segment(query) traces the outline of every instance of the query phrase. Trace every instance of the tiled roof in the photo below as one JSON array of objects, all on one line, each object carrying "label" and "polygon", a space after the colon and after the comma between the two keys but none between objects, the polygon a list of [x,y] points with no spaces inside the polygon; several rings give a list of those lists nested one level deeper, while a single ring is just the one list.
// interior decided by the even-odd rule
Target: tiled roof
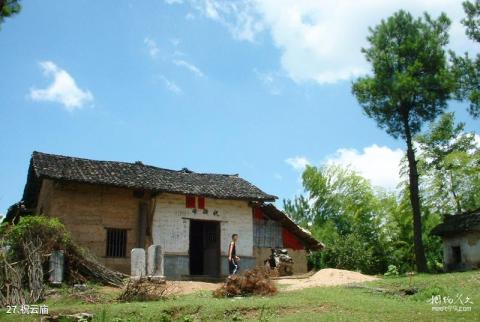
[{"label": "tiled roof", "polygon": [[444,222],[438,225],[432,230],[432,234],[441,236],[448,235],[452,235],[464,232],[475,231],[480,231],[480,209],[462,214],[452,215],[445,218]]},{"label": "tiled roof", "polygon": [[29,177],[25,191],[27,195],[29,181],[45,178],[64,181],[70,181],[104,185],[159,192],[167,192],[202,196],[223,199],[231,199],[261,201],[273,201],[278,197],[267,194],[252,184],[236,175],[197,173],[186,169],[178,170],[170,170],[144,164],[140,162],[131,163],[112,161],[101,161],[65,156],[33,152],[30,165]]}]

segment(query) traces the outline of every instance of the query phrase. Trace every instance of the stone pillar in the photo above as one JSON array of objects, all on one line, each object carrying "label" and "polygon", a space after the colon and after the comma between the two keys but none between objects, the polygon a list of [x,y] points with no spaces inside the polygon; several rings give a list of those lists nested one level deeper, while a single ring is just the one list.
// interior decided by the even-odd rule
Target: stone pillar
[{"label": "stone pillar", "polygon": [[59,250],[61,251],[53,251],[50,256],[49,263],[49,279],[50,283],[55,285],[59,285],[63,282],[64,266],[64,254],[63,250]]},{"label": "stone pillar", "polygon": [[147,263],[147,273],[149,276],[153,276],[164,277],[164,258],[162,249],[160,245],[151,245],[148,249],[147,254],[148,258]]},{"label": "stone pillar", "polygon": [[133,248],[131,252],[131,276],[140,277],[145,276],[146,274],[145,254],[145,250],[142,248]]}]

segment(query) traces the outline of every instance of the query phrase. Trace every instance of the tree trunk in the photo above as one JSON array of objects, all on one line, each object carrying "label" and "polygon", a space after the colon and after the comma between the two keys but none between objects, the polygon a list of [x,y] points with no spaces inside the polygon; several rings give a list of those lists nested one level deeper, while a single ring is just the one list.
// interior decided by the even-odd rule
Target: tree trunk
[{"label": "tree trunk", "polygon": [[417,165],[415,158],[415,155],[412,143],[412,137],[409,124],[409,118],[407,113],[403,118],[404,123],[405,137],[407,145],[407,156],[409,167],[409,181],[410,199],[413,212],[413,221],[414,243],[415,255],[417,270],[419,272],[427,272],[427,265],[422,237],[422,231],[421,210],[419,192],[419,187]]},{"label": "tree trunk", "polygon": [[458,214],[462,213],[462,208],[460,200],[455,191],[453,183],[453,177],[452,172],[447,170],[449,175],[450,181],[450,190],[453,196],[454,200],[456,204],[457,212]]}]

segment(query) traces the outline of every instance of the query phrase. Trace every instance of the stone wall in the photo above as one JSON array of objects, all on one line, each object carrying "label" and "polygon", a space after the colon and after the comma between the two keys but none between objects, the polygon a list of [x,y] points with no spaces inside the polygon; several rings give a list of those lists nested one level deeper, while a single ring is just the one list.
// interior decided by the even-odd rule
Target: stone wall
[{"label": "stone wall", "polygon": [[171,253],[164,255],[165,264],[164,265],[165,275],[167,279],[180,280],[184,276],[189,275],[189,258],[188,254],[175,254]]},{"label": "stone wall", "polygon": [[[443,243],[444,265],[446,270],[467,269],[480,268],[480,232],[470,232],[463,235],[443,238]],[[455,265],[452,247],[460,247],[461,253],[461,265]]]}]

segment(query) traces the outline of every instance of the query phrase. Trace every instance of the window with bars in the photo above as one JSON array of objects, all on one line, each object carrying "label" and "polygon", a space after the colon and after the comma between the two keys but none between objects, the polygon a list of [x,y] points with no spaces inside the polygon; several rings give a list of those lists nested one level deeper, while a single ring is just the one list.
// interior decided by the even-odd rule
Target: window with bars
[{"label": "window with bars", "polygon": [[107,234],[106,257],[126,257],[127,239],[127,230],[123,229],[107,228]]}]

